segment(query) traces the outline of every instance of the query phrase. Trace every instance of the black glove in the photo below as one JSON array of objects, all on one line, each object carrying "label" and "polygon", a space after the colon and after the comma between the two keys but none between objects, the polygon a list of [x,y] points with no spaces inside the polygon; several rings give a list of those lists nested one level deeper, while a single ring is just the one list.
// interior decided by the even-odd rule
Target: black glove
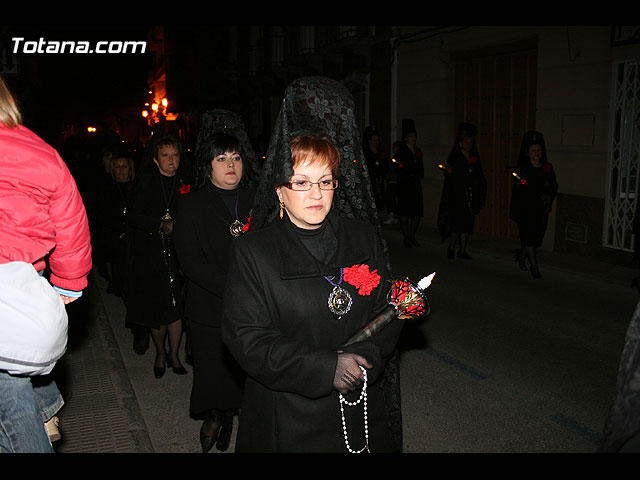
[{"label": "black glove", "polygon": [[359,366],[367,368],[373,368],[365,358],[359,355],[351,353],[345,353],[339,352],[335,375],[333,384],[334,388],[344,395],[353,391],[361,385],[364,380],[364,376]]}]

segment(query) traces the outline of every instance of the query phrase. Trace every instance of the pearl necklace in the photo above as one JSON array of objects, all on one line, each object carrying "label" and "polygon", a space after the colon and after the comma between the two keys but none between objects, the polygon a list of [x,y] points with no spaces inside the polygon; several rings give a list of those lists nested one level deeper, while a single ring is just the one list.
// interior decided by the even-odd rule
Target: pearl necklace
[{"label": "pearl necklace", "polygon": [[[340,392],[339,397],[341,413],[343,434],[346,447],[350,453],[361,453],[365,451],[370,453],[368,442],[369,438],[368,431],[368,420],[367,397],[367,374],[364,367],[360,366],[361,369],[364,375],[364,381],[360,397],[356,402],[348,402]],[[344,411],[344,404],[353,407],[359,405],[361,401],[363,402],[364,416],[364,424],[365,444],[363,448],[357,451],[352,449],[349,444],[348,435]]]}]

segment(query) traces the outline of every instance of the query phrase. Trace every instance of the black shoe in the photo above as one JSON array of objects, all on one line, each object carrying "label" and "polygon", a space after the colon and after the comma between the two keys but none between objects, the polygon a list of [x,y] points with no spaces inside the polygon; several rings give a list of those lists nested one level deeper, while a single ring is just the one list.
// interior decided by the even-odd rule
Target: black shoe
[{"label": "black shoe", "polygon": [[473,259],[472,258],[467,252],[458,252],[457,256],[464,259],[469,260]]},{"label": "black shoe", "polygon": [[455,254],[454,249],[450,248],[448,248],[447,251],[447,258],[453,260],[455,258]]},{"label": "black shoe", "polygon": [[155,378],[158,379],[165,375],[166,370],[166,367],[157,367],[154,365],[153,369]]},{"label": "black shoe", "polygon": [[233,411],[228,411],[223,414],[222,424],[219,433],[218,439],[216,443],[216,448],[221,451],[225,451],[228,450],[230,443],[233,427]]},{"label": "black shoe", "polygon": [[516,261],[518,262],[520,270],[524,271],[528,270],[527,269],[525,262],[525,258],[522,254],[522,252],[518,252],[517,254],[516,252]]},{"label": "black shoe", "polygon": [[211,450],[218,440],[221,428],[219,428],[215,436],[210,437],[205,435],[203,429],[203,425],[200,430],[200,441],[202,449],[202,453],[207,453]]},{"label": "black shoe", "polygon": [[186,369],[181,365],[178,363],[177,365],[173,365],[169,359],[166,361],[168,362],[168,366],[172,369],[173,373],[179,375],[185,375],[188,373]]},{"label": "black shoe", "polygon": [[534,267],[533,264],[530,268],[531,275],[535,278],[537,279],[541,278],[541,275],[539,271],[538,267]]},{"label": "black shoe", "polygon": [[[202,449],[202,453],[207,453],[211,450],[218,440],[222,429],[222,417],[219,411],[215,410],[211,410],[205,414],[205,418],[201,427],[200,432],[200,441]],[[212,422],[218,425],[213,436],[207,436],[204,431],[204,427],[207,422]]]},{"label": "black shoe", "polygon": [[413,237],[410,241],[413,246],[418,247],[420,246],[420,243],[414,238]]}]

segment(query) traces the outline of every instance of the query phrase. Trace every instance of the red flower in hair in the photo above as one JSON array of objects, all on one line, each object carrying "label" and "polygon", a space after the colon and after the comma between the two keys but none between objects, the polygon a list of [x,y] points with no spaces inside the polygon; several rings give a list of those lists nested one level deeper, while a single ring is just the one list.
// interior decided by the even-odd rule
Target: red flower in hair
[{"label": "red flower in hair", "polygon": [[380,275],[377,274],[377,269],[370,273],[368,265],[364,264],[362,265],[356,265],[349,267],[343,269],[343,278],[344,280],[357,288],[360,295],[370,295],[371,291],[375,289],[380,284]]},{"label": "red flower in hair", "polygon": [[179,190],[181,194],[185,194],[190,192],[191,187],[190,184],[185,184],[187,185],[182,185]]}]

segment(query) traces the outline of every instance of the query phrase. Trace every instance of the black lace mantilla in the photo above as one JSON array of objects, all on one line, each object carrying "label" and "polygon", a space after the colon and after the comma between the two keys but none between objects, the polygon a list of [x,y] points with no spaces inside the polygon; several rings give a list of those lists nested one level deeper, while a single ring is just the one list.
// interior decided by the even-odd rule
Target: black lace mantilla
[{"label": "black lace mantilla", "polygon": [[[196,166],[202,161],[210,161],[210,158],[201,159],[202,155],[207,155],[207,146],[210,145],[213,136],[222,132],[232,135],[237,138],[241,145],[242,150],[243,172],[241,183],[243,185],[255,189],[260,173],[259,163],[247,133],[243,122],[240,116],[234,112],[222,109],[215,109],[204,112],[201,116],[195,152]],[[195,179],[197,183],[201,179]]]},{"label": "black lace mantilla", "polygon": [[353,98],[345,86],[334,80],[324,77],[305,77],[294,81],[286,88],[281,108],[269,145],[266,158],[262,168],[261,180],[257,190],[256,203],[252,225],[256,228],[261,228],[275,219],[279,211],[275,187],[288,182],[293,172],[289,142],[300,135],[311,135],[326,136],[332,140],[339,151],[341,160],[339,186],[334,195],[333,209],[337,209],[344,216],[366,220],[377,226],[382,239],[382,233],[361,144],[361,136],[355,120],[355,110]]}]

